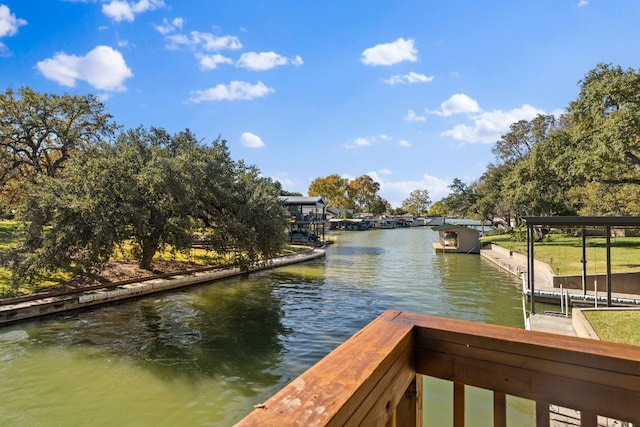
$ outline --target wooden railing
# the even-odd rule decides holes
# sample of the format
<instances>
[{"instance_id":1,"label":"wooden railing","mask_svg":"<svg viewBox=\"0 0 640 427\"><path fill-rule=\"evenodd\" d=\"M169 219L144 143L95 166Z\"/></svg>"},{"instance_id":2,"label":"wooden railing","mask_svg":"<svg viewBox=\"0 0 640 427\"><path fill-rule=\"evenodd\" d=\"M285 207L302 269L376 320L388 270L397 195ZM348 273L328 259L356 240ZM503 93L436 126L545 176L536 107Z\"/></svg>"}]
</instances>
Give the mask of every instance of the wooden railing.
<instances>
[{"instance_id":1,"label":"wooden railing","mask_svg":"<svg viewBox=\"0 0 640 427\"><path fill-rule=\"evenodd\" d=\"M345 425L379 426L419 426L423 424L422 403L422 375L453 381L453 426L463 426L465 415L465 384L493 391L493 426L507 426L507 394L535 401L535 419L538 426L550 426L550 404L577 410L583 426L596 426L599 415L640 425L640 347L626 345L395 311L387 311L261 405L239 422L238 426L273 426L296 425L304 426Z\"/></svg>"}]
</instances>

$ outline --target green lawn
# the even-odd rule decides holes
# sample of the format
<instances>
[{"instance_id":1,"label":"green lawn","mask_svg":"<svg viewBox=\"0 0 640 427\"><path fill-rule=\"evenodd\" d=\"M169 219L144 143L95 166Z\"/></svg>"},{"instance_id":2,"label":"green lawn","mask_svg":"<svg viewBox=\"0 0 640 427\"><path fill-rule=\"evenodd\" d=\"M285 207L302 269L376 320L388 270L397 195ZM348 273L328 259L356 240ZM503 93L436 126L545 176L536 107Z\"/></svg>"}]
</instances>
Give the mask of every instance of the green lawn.
<instances>
[{"instance_id":1,"label":"green lawn","mask_svg":"<svg viewBox=\"0 0 640 427\"><path fill-rule=\"evenodd\" d=\"M640 345L640 328L637 327L640 323L640 310L585 310L583 313L602 341L608 341L636 345Z\"/></svg>"},{"instance_id":2,"label":"green lawn","mask_svg":"<svg viewBox=\"0 0 640 427\"><path fill-rule=\"evenodd\" d=\"M561 275L582 274L582 237L565 236L561 234L549 234L544 242L535 242L534 253L536 259L547 263L552 266L556 274ZM611 237L611 263L613 272L625 272L640 271L640 256L638 256L640 247L640 237ZM587 274L606 274L606 237L589 237L586 242ZM513 251L527 254L526 242L516 242L508 235L484 236L481 241L494 243Z\"/></svg>"}]
</instances>

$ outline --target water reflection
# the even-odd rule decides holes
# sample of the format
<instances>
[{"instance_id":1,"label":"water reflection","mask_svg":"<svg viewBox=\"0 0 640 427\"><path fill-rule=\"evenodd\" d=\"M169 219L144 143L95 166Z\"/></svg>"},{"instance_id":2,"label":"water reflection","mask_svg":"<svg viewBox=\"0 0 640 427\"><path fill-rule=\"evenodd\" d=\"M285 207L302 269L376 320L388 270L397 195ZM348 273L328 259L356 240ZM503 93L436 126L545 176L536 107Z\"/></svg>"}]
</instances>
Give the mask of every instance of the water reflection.
<instances>
[{"instance_id":1,"label":"water reflection","mask_svg":"<svg viewBox=\"0 0 640 427\"><path fill-rule=\"evenodd\" d=\"M240 281L231 281L222 286L203 287L189 292L176 293L153 299L146 299L79 313L46 325L34 324L28 330L31 341L40 346L54 346L63 347L94 346L114 355L125 355L162 378L169 379L174 376L192 376L237 377L239 372L257 382L272 386L278 379L258 374L277 363L281 352L280 337L287 332L281 323L281 302L267 282L244 283Z\"/></svg>"}]
</instances>

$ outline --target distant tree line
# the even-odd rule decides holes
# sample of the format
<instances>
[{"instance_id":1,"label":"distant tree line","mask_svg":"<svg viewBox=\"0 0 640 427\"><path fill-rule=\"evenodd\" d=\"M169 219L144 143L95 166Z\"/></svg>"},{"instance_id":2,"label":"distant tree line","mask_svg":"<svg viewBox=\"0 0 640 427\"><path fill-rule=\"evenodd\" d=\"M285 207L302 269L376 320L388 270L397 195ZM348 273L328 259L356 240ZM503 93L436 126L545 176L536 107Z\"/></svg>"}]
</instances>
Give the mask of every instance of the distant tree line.
<instances>
[{"instance_id":1,"label":"distant tree line","mask_svg":"<svg viewBox=\"0 0 640 427\"><path fill-rule=\"evenodd\" d=\"M203 144L188 129L173 135L160 128L121 129L104 110L103 104L93 95L80 96L41 94L27 88L0 93L0 199L4 210L3 214L24 221L26 227L24 244L17 248L3 249L2 264L13 269L16 280L33 280L43 272L77 265L88 271L98 270L113 257L116 250L128 248L143 269L150 269L154 255L161 250L188 251L195 239L206 248L219 253L234 252L244 268L260 258L274 256L283 246L288 213L278 198L282 190L280 184L262 176L256 167L232 160L224 140L218 138L209 144Z\"/></svg>"},{"instance_id":2,"label":"distant tree line","mask_svg":"<svg viewBox=\"0 0 640 427\"><path fill-rule=\"evenodd\" d=\"M412 191L408 198L404 200L400 208L392 208L389 202L379 195L380 184L367 175L363 175L352 180L344 178L337 174L327 176L314 179L309 186L308 196L321 196L327 206L334 207L359 213L365 212L376 216L380 216L385 214L396 215L410 214L416 217L427 214L431 203L427 189L417 189Z\"/></svg>"},{"instance_id":3,"label":"distant tree line","mask_svg":"<svg viewBox=\"0 0 640 427\"><path fill-rule=\"evenodd\" d=\"M606 216L640 215L640 72L607 64L599 64L579 82L580 90L576 100L570 102L562 116L540 115L529 121L522 120L512 124L509 131L493 145L494 161L477 181L467 184L456 178L450 186L451 193L441 201L443 214L472 217L494 221L498 219L518 222L524 216L583 215Z\"/></svg>"}]
</instances>

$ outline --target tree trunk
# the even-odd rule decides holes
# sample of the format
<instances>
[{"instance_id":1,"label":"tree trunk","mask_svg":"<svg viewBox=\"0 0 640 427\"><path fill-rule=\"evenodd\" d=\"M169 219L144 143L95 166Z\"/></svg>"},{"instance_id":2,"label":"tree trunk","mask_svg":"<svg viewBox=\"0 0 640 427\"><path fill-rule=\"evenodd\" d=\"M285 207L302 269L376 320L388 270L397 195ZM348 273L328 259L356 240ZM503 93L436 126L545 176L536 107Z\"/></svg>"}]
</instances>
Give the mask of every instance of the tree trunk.
<instances>
[{"instance_id":1,"label":"tree trunk","mask_svg":"<svg viewBox=\"0 0 640 427\"><path fill-rule=\"evenodd\" d=\"M157 251L159 243L159 238L154 234L146 238L142 239L141 244L142 253L139 262L139 267L145 270L151 270L151 266L152 262L154 256Z\"/></svg>"}]
</instances>

